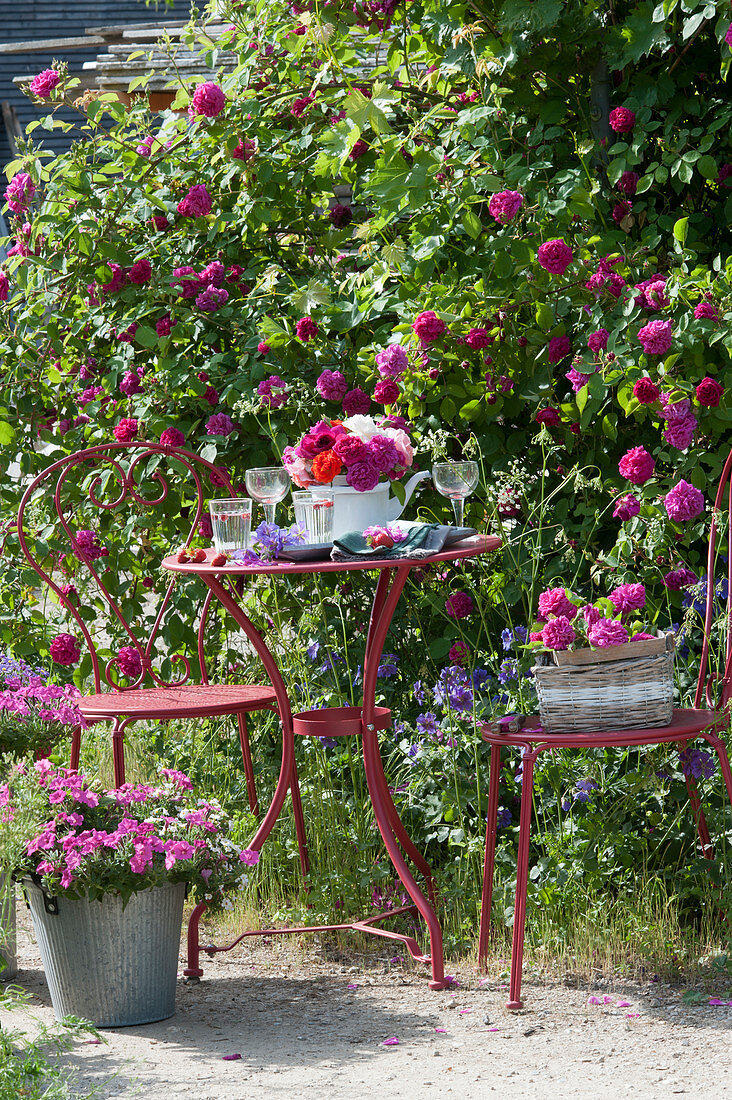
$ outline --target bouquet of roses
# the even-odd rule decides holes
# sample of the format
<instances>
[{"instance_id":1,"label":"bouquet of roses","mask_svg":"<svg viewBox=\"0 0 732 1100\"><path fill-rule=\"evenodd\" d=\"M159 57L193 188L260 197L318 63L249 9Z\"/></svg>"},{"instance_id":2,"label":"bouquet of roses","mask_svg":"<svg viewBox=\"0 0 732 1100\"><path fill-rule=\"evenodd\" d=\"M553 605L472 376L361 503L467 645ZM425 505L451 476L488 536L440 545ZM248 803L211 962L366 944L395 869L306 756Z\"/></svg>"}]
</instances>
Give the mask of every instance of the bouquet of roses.
<instances>
[{"instance_id":1,"label":"bouquet of roses","mask_svg":"<svg viewBox=\"0 0 732 1100\"><path fill-rule=\"evenodd\" d=\"M375 488L382 475L391 480L400 479L413 462L414 451L402 419L398 417L385 417L378 424L371 416L358 414L343 420L321 421L308 431L294 447L285 447L282 461L295 484L305 489L314 484L327 484L344 471L347 485L361 492Z\"/></svg>"},{"instance_id":2,"label":"bouquet of roses","mask_svg":"<svg viewBox=\"0 0 732 1100\"><path fill-rule=\"evenodd\" d=\"M45 760L16 763L0 788L0 866L18 878L31 877L51 895L78 898L87 895L93 899L112 892L126 900L135 892L166 883L187 882L195 896L210 906L225 905L224 890L246 883L246 870L258 862L259 852L241 848L231 838L233 823L217 802L195 798L189 778L180 772L162 768L160 781L154 785L126 785L110 791L79 773L59 767Z\"/></svg>"},{"instance_id":3,"label":"bouquet of roses","mask_svg":"<svg viewBox=\"0 0 732 1100\"><path fill-rule=\"evenodd\" d=\"M609 595L590 604L567 589L561 588L547 589L539 595L537 620L529 634L530 647L548 650L572 650L584 647L599 648L622 645L632 641L654 638L658 635L645 632L645 623L639 614L646 605L646 594L644 586L638 582L617 586Z\"/></svg>"}]
</instances>

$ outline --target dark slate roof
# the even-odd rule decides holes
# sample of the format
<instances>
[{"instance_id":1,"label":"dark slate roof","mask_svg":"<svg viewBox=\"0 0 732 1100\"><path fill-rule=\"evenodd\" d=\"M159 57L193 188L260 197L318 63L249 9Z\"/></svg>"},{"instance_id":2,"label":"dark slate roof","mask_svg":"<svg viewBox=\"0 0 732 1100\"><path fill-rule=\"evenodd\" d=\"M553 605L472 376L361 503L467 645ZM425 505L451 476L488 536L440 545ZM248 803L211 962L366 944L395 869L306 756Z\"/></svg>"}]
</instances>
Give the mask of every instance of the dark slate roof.
<instances>
[{"instance_id":1,"label":"dark slate roof","mask_svg":"<svg viewBox=\"0 0 732 1100\"><path fill-rule=\"evenodd\" d=\"M141 0L0 0L0 41L5 43L82 36L87 27L142 23L147 21L159 24L188 18L191 0L175 0L174 7L147 8ZM51 66L53 58L68 62L72 73L81 70L83 63L94 60L101 48L93 45L87 50L56 51L15 54L0 54L0 102L7 101L14 107L22 129L31 121L44 113L13 84L13 77L31 76ZM43 133L43 144L56 152L65 150L73 137L55 131ZM0 114L0 165L5 165L12 156L4 125ZM66 112L59 114L68 121L76 121L76 116Z\"/></svg>"}]
</instances>

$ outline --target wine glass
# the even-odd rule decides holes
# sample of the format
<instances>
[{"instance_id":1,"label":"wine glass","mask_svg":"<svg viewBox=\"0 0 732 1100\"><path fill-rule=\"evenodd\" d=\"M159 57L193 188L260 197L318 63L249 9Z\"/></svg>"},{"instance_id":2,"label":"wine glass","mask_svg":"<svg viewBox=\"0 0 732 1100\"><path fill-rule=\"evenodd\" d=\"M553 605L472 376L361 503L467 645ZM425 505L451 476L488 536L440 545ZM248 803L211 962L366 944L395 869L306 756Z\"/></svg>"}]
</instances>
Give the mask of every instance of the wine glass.
<instances>
[{"instance_id":1,"label":"wine glass","mask_svg":"<svg viewBox=\"0 0 732 1100\"><path fill-rule=\"evenodd\" d=\"M266 522L274 525L276 506L285 496L290 488L291 482L289 473L282 466L273 468L256 468L247 470L245 476L246 488L252 498L262 504L264 510Z\"/></svg>"},{"instance_id":2,"label":"wine glass","mask_svg":"<svg viewBox=\"0 0 732 1100\"><path fill-rule=\"evenodd\" d=\"M448 461L433 465L432 470L433 483L440 494L450 499L452 503L456 527L463 527L464 502L465 498L472 494L478 484L479 476L478 464L474 461L467 461L455 462Z\"/></svg>"}]
</instances>

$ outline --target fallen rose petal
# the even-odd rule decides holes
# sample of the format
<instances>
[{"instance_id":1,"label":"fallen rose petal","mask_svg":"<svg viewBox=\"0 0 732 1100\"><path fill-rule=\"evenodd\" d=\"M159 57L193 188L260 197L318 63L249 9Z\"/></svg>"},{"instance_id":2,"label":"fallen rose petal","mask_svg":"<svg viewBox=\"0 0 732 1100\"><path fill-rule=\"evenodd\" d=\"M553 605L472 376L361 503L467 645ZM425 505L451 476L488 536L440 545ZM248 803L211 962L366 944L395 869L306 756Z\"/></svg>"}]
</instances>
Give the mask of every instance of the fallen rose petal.
<instances>
[{"instance_id":1,"label":"fallen rose petal","mask_svg":"<svg viewBox=\"0 0 732 1100\"><path fill-rule=\"evenodd\" d=\"M349 983L347 986L348 991L349 990L354 990L358 989L358 985L353 983Z\"/></svg>"},{"instance_id":2,"label":"fallen rose petal","mask_svg":"<svg viewBox=\"0 0 732 1100\"><path fill-rule=\"evenodd\" d=\"M447 1034L447 1029L445 1028L439 1027L435 1027L435 1032L438 1033L443 1034Z\"/></svg>"},{"instance_id":3,"label":"fallen rose petal","mask_svg":"<svg viewBox=\"0 0 732 1100\"><path fill-rule=\"evenodd\" d=\"M88 1045L95 1045L102 1044L103 1040L99 1038L92 1038L84 1041L84 1043Z\"/></svg>"},{"instance_id":4,"label":"fallen rose petal","mask_svg":"<svg viewBox=\"0 0 732 1100\"><path fill-rule=\"evenodd\" d=\"M386 1046L392 1046L399 1045L399 1041L396 1036L392 1036L383 1041L381 1045Z\"/></svg>"},{"instance_id":5,"label":"fallen rose petal","mask_svg":"<svg viewBox=\"0 0 732 1100\"><path fill-rule=\"evenodd\" d=\"M459 1014L462 1015L467 1014L472 1012L472 1008L468 1007L469 1008L464 1008L460 1010L459 1009Z\"/></svg>"},{"instance_id":6,"label":"fallen rose petal","mask_svg":"<svg viewBox=\"0 0 732 1100\"><path fill-rule=\"evenodd\" d=\"M616 1007L621 1008L626 1008L631 1007L631 1003L627 1001L623 1000L616 1003Z\"/></svg>"},{"instance_id":7,"label":"fallen rose petal","mask_svg":"<svg viewBox=\"0 0 732 1100\"><path fill-rule=\"evenodd\" d=\"M243 1059L241 1053L232 1053L234 1054L223 1055L221 1060L231 1061Z\"/></svg>"},{"instance_id":8,"label":"fallen rose petal","mask_svg":"<svg viewBox=\"0 0 732 1100\"><path fill-rule=\"evenodd\" d=\"M491 1027L487 1029L487 1031L492 1032L498 1032L500 1028L496 1027Z\"/></svg>"},{"instance_id":9,"label":"fallen rose petal","mask_svg":"<svg viewBox=\"0 0 732 1100\"><path fill-rule=\"evenodd\" d=\"M708 1004L711 1006L724 1006L730 1003L718 998L709 998Z\"/></svg>"},{"instance_id":10,"label":"fallen rose petal","mask_svg":"<svg viewBox=\"0 0 732 1100\"><path fill-rule=\"evenodd\" d=\"M482 986L486 984L490 981L490 978L486 977L487 978L480 979L478 983L479 986Z\"/></svg>"},{"instance_id":11,"label":"fallen rose petal","mask_svg":"<svg viewBox=\"0 0 732 1100\"><path fill-rule=\"evenodd\" d=\"M587 1003L590 1005L597 1005L601 1004L600 1000L596 997L591 995L588 999Z\"/></svg>"},{"instance_id":12,"label":"fallen rose petal","mask_svg":"<svg viewBox=\"0 0 732 1100\"><path fill-rule=\"evenodd\" d=\"M631 1019L633 1019L640 1018L640 1013L626 1013L626 1018Z\"/></svg>"},{"instance_id":13,"label":"fallen rose petal","mask_svg":"<svg viewBox=\"0 0 732 1100\"><path fill-rule=\"evenodd\" d=\"M613 999L612 997L608 995L604 995L603 999L603 1003L607 1005L608 1004L613 1004Z\"/></svg>"}]
</instances>

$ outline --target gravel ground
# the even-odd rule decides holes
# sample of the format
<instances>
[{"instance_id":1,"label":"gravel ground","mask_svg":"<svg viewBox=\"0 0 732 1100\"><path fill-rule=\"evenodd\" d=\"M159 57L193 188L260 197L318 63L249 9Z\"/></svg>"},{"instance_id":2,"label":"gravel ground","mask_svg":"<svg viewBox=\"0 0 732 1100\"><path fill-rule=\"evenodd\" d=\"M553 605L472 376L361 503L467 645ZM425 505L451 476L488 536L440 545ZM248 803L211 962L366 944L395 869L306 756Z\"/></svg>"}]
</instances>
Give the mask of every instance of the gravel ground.
<instances>
[{"instance_id":1,"label":"gravel ground","mask_svg":"<svg viewBox=\"0 0 732 1100\"><path fill-rule=\"evenodd\" d=\"M179 983L176 1016L157 1024L103 1031L105 1042L79 1044L66 1059L84 1087L97 1086L99 1097L214 1100L315 1098L327 1091L328 1100L407 1097L416 1100L448 1093L470 1100L496 1095L507 1099L536 1097L595 1098L631 1096L656 1100L679 1096L732 1095L732 1006L685 1005L681 992L651 981L643 984L598 982L592 989L527 979L523 991L526 1008L519 1014L505 1010L506 982L465 970L452 990L435 993L416 970L370 959L358 965L326 961L312 937L299 946L286 937L268 943L252 939L228 955L204 962L205 978L198 984ZM30 1019L50 1023L53 1016L38 953L25 913L21 911L18 950L20 972L18 982L33 996L29 1015L3 1013L3 1026L31 1026Z\"/></svg>"}]
</instances>

